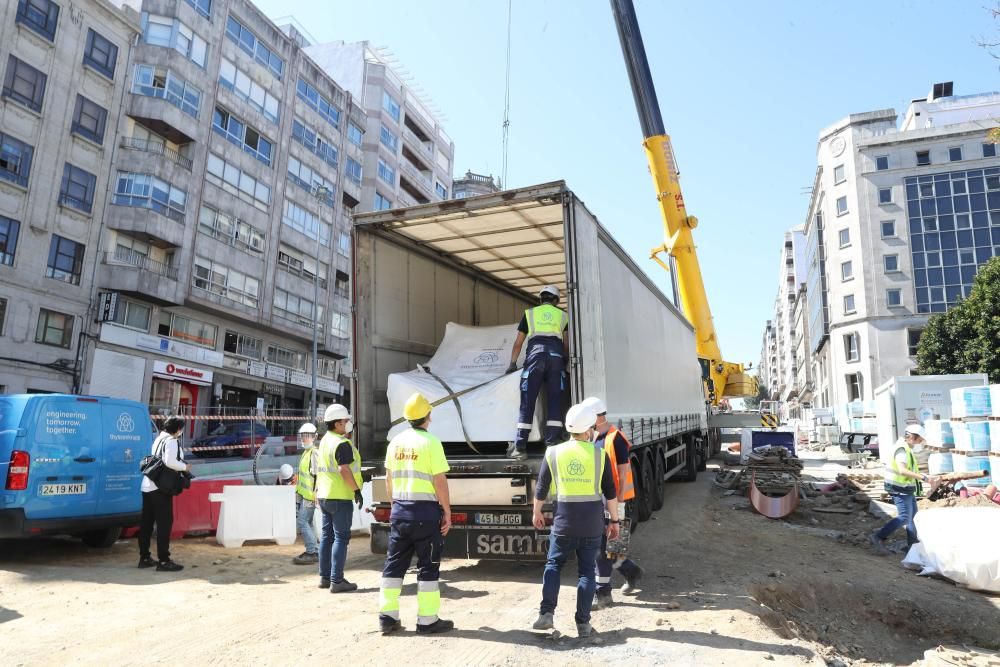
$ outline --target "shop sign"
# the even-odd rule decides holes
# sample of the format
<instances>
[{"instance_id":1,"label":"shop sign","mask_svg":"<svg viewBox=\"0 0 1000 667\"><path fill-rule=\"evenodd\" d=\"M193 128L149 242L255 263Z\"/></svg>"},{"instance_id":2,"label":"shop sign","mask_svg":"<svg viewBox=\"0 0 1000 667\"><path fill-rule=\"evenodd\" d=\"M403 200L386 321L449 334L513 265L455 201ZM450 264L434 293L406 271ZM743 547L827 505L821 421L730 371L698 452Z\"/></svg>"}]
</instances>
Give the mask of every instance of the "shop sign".
<instances>
[{"instance_id":1,"label":"shop sign","mask_svg":"<svg viewBox=\"0 0 1000 667\"><path fill-rule=\"evenodd\" d=\"M263 392L267 394L278 395L283 395L284 391L282 386L265 383L263 385Z\"/></svg>"},{"instance_id":2,"label":"shop sign","mask_svg":"<svg viewBox=\"0 0 1000 667\"><path fill-rule=\"evenodd\" d=\"M158 375L182 380L198 384L211 385L214 372L211 371L179 365L172 362L154 361L153 372Z\"/></svg>"},{"instance_id":3,"label":"shop sign","mask_svg":"<svg viewBox=\"0 0 1000 667\"><path fill-rule=\"evenodd\" d=\"M287 374L285 369L278 366L268 365L266 371L266 377L273 380L277 380L283 382L287 382Z\"/></svg>"},{"instance_id":4,"label":"shop sign","mask_svg":"<svg viewBox=\"0 0 1000 667\"><path fill-rule=\"evenodd\" d=\"M328 378L317 378L317 389L329 393L339 395L343 393L341 384Z\"/></svg>"},{"instance_id":5,"label":"shop sign","mask_svg":"<svg viewBox=\"0 0 1000 667\"><path fill-rule=\"evenodd\" d=\"M245 373L248 371L248 360L242 358L229 356L228 355L224 357L223 367L235 370Z\"/></svg>"},{"instance_id":6,"label":"shop sign","mask_svg":"<svg viewBox=\"0 0 1000 667\"><path fill-rule=\"evenodd\" d=\"M216 367L223 367L225 357L222 353L197 346L157 336L146 335L114 324L106 323L101 326L100 341L108 343L131 348L151 351L178 359L204 364Z\"/></svg>"},{"instance_id":7,"label":"shop sign","mask_svg":"<svg viewBox=\"0 0 1000 667\"><path fill-rule=\"evenodd\" d=\"M299 372L291 371L289 373L289 378L288 383L304 387L312 387L312 382L311 375Z\"/></svg>"},{"instance_id":8,"label":"shop sign","mask_svg":"<svg viewBox=\"0 0 1000 667\"><path fill-rule=\"evenodd\" d=\"M257 377L267 377L266 368L266 364L258 361L249 361L247 369L248 374Z\"/></svg>"}]
</instances>

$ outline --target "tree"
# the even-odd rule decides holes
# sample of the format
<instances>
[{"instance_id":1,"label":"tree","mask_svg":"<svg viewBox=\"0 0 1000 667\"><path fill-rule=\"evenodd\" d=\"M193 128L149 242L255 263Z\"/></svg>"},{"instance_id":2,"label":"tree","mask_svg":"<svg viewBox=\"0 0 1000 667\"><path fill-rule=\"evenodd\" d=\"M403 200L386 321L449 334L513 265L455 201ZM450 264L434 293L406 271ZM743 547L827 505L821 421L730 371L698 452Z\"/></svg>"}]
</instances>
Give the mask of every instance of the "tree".
<instances>
[{"instance_id":1,"label":"tree","mask_svg":"<svg viewBox=\"0 0 1000 667\"><path fill-rule=\"evenodd\" d=\"M757 396L753 397L746 397L743 399L744 403L744 408L747 410L753 410L758 409L761 400L769 400L767 389L763 383L759 383Z\"/></svg>"},{"instance_id":2,"label":"tree","mask_svg":"<svg viewBox=\"0 0 1000 667\"><path fill-rule=\"evenodd\" d=\"M917 357L919 372L923 374L987 373L992 383L1000 382L1000 257L996 257L979 267L969 297L958 302L946 312L931 317L919 341Z\"/></svg>"}]
</instances>

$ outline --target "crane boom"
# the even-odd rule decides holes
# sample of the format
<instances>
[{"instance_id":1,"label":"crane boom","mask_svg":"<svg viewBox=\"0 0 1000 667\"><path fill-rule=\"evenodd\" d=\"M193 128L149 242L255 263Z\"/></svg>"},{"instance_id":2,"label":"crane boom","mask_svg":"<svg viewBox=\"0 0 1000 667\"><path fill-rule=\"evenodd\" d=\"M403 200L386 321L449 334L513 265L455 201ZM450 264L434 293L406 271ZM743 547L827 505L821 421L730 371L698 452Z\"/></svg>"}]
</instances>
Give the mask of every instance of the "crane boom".
<instances>
[{"instance_id":1,"label":"crane boom","mask_svg":"<svg viewBox=\"0 0 1000 667\"><path fill-rule=\"evenodd\" d=\"M692 234L698 223L696 217L687 215L679 179L679 172L669 136L665 131L658 101L632 0L610 0L618 32L644 139L643 143L661 212L664 229L664 243L652 249L650 257L666 270L671 271L671 266L660 257L663 253L673 259L675 281L680 295L682 308L695 330L698 356L710 401L714 406L724 397L748 397L757 395L756 379L745 373L743 364L723 362Z\"/></svg>"}]
</instances>

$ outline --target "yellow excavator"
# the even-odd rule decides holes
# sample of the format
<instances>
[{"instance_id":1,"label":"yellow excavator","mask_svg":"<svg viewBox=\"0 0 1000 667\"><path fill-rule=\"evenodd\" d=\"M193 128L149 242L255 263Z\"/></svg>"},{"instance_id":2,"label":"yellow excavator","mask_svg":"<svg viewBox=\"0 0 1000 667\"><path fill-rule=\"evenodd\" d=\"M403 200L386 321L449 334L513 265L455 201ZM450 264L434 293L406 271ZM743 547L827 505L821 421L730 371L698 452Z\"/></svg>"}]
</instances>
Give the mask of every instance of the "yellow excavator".
<instances>
[{"instance_id":1,"label":"yellow excavator","mask_svg":"<svg viewBox=\"0 0 1000 667\"><path fill-rule=\"evenodd\" d=\"M610 0L644 138L643 142L663 220L664 243L652 249L650 257L666 270L673 272L683 311L695 330L698 355L708 401L715 407L724 397L757 397L757 378L748 374L743 364L723 361L719 346L691 231L699 224L696 217L687 214L680 186L679 172L670 139L665 130L632 0ZM670 259L664 262L663 254Z\"/></svg>"}]
</instances>

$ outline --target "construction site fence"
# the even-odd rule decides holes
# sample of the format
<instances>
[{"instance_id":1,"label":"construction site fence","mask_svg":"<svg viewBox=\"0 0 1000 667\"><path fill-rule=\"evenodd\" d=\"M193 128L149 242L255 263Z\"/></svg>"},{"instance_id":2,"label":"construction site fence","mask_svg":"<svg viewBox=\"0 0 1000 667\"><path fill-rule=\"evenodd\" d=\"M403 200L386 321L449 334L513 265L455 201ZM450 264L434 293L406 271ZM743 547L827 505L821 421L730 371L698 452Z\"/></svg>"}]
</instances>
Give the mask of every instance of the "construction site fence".
<instances>
[{"instance_id":1,"label":"construction site fence","mask_svg":"<svg viewBox=\"0 0 1000 667\"><path fill-rule=\"evenodd\" d=\"M167 417L176 416L185 420L185 450L202 456L214 453L223 455L252 456L262 449L271 454L293 454L298 444L298 431L303 423L310 422L323 429L315 419L310 419L308 411L299 409L280 409L260 410L243 407L224 407L202 408L188 406L172 407L150 406L150 417L157 428L161 428Z\"/></svg>"}]
</instances>

